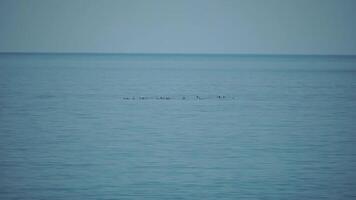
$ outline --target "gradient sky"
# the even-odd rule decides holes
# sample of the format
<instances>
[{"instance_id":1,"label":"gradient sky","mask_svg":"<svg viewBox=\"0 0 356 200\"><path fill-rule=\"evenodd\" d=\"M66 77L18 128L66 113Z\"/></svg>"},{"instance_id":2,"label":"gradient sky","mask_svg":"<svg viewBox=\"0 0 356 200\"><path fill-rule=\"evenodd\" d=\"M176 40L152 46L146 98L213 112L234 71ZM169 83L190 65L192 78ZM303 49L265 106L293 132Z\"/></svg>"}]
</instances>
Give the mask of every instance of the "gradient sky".
<instances>
[{"instance_id":1,"label":"gradient sky","mask_svg":"<svg viewBox=\"0 0 356 200\"><path fill-rule=\"evenodd\" d=\"M37 0L0 0L0 52L101 52L124 53L247 53L270 54L356 54L356 0L174 0Z\"/></svg>"}]
</instances>

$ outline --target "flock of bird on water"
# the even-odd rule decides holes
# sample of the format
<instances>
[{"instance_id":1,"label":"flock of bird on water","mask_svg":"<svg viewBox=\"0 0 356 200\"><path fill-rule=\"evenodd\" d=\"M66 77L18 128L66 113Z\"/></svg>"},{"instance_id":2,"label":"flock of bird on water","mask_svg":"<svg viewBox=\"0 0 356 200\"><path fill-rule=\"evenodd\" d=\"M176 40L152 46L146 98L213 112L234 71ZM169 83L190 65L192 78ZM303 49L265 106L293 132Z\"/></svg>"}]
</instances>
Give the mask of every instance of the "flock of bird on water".
<instances>
[{"instance_id":1,"label":"flock of bird on water","mask_svg":"<svg viewBox=\"0 0 356 200\"><path fill-rule=\"evenodd\" d=\"M178 97L162 96L152 97L142 96L134 97L136 96L130 97L124 97L121 99L126 100L202 100L213 99L222 100L235 99L234 97L230 97L219 95L215 96L206 97L196 96L184 96Z\"/></svg>"}]
</instances>

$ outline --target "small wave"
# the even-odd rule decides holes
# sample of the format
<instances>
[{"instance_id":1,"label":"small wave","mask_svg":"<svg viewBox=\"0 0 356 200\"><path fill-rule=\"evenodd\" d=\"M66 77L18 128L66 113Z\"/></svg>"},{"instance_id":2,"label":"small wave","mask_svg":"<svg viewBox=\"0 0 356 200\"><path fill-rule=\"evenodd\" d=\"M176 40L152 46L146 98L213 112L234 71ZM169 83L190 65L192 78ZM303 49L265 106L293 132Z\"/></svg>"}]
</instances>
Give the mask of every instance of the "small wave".
<instances>
[{"instance_id":1,"label":"small wave","mask_svg":"<svg viewBox=\"0 0 356 200\"><path fill-rule=\"evenodd\" d=\"M49 99L57 97L54 95L46 94L42 94L40 95L36 95L36 98L41 99Z\"/></svg>"}]
</instances>

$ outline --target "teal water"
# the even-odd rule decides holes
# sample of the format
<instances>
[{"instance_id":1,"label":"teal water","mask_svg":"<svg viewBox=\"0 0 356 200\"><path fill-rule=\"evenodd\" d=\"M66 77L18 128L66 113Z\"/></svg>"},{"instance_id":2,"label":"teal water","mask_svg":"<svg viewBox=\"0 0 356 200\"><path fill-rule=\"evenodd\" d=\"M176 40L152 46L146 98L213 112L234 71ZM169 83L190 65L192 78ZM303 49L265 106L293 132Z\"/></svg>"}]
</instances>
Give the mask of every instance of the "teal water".
<instances>
[{"instance_id":1,"label":"teal water","mask_svg":"<svg viewBox=\"0 0 356 200\"><path fill-rule=\"evenodd\" d=\"M103 55L1 54L0 59L0 199L204 199L356 199L356 57L340 56L286 56L140 55ZM137 97L151 97L145 100ZM219 95L227 97L220 100ZM170 99L158 99L162 96Z\"/></svg>"}]
</instances>

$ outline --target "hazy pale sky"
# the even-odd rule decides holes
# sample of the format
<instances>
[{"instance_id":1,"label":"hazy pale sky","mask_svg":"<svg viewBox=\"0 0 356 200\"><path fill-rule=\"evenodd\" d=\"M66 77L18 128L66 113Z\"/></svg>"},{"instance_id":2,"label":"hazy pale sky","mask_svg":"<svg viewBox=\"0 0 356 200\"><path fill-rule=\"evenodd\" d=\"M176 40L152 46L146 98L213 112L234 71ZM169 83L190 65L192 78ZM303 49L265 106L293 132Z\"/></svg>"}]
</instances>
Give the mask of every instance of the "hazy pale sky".
<instances>
[{"instance_id":1,"label":"hazy pale sky","mask_svg":"<svg viewBox=\"0 0 356 200\"><path fill-rule=\"evenodd\" d=\"M224 53L293 54L356 54L356 0L21 0L0 0L0 52L103 52L126 53Z\"/></svg>"}]
</instances>

